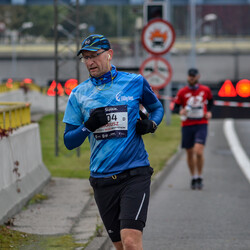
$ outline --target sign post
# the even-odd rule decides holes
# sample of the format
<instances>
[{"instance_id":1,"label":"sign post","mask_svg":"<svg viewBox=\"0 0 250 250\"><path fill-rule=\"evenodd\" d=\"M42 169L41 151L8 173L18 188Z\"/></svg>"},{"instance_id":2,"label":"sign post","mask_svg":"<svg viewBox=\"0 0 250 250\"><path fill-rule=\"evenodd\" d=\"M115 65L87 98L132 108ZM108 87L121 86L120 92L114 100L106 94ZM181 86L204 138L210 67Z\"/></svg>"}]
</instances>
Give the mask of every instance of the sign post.
<instances>
[{"instance_id":1,"label":"sign post","mask_svg":"<svg viewBox=\"0 0 250 250\"><path fill-rule=\"evenodd\" d=\"M164 20L167 19L167 6L170 6L169 1L165 0L160 2L155 1L151 2L146 2L144 6L144 10L146 10L148 22L143 29L141 38L143 47L147 51L154 56L145 60L142 64L140 68L140 73L147 79L153 90L157 92L159 89L164 88L164 94L171 96L171 86L172 70L171 66L168 62L169 57L167 54L173 45L175 40L175 32L173 27L168 21ZM164 100L164 105L166 116L166 123L170 125L171 118L170 103L169 99Z\"/></svg>"}]
</instances>

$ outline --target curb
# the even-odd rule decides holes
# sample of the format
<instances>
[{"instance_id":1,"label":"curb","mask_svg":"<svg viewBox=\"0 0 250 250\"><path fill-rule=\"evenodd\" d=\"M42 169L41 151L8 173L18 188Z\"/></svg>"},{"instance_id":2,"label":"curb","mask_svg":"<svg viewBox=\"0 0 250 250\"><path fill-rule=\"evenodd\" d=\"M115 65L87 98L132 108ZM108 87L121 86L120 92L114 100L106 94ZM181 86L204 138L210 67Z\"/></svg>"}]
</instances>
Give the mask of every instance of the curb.
<instances>
[{"instance_id":1,"label":"curb","mask_svg":"<svg viewBox=\"0 0 250 250\"><path fill-rule=\"evenodd\" d=\"M167 162L161 171L156 174L153 178L151 185L151 195L153 195L159 187L164 179L166 178L173 168L175 164L179 159L183 152L183 151L179 146L177 150L177 151Z\"/></svg>"},{"instance_id":2,"label":"curb","mask_svg":"<svg viewBox=\"0 0 250 250\"><path fill-rule=\"evenodd\" d=\"M156 174L153 179L151 185L151 195L153 195L157 190L164 179L166 178L173 168L175 164L179 159L181 156L183 152L183 150L179 147L178 146L177 152L168 160L163 169L163 170ZM113 245L106 232L105 230L105 236L101 237L95 237L85 249L86 250L110 250L110 249Z\"/></svg>"},{"instance_id":3,"label":"curb","mask_svg":"<svg viewBox=\"0 0 250 250\"><path fill-rule=\"evenodd\" d=\"M101 237L95 237L85 249L86 250L110 250L110 249L113 245L106 232L105 231L105 235Z\"/></svg>"}]
</instances>

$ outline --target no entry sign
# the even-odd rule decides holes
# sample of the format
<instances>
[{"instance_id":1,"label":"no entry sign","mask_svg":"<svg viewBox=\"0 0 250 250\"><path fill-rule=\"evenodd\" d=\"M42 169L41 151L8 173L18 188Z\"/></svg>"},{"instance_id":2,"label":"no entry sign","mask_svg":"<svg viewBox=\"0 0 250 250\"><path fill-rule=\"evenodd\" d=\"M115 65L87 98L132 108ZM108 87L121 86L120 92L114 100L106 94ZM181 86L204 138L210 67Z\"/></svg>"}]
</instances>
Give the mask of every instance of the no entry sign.
<instances>
[{"instance_id":1,"label":"no entry sign","mask_svg":"<svg viewBox=\"0 0 250 250\"><path fill-rule=\"evenodd\" d=\"M154 89L161 89L167 85L170 81L172 77L172 70L171 66L168 61L161 57L157 57L155 56L147 59L143 62L140 68L140 74L149 82L150 86Z\"/></svg>"},{"instance_id":2,"label":"no entry sign","mask_svg":"<svg viewBox=\"0 0 250 250\"><path fill-rule=\"evenodd\" d=\"M168 52L172 46L175 40L175 32L172 25L168 22L165 20L159 18L149 21L148 23L144 28L142 32L142 44L146 50L150 53L154 55L160 55L164 54Z\"/></svg>"}]
</instances>

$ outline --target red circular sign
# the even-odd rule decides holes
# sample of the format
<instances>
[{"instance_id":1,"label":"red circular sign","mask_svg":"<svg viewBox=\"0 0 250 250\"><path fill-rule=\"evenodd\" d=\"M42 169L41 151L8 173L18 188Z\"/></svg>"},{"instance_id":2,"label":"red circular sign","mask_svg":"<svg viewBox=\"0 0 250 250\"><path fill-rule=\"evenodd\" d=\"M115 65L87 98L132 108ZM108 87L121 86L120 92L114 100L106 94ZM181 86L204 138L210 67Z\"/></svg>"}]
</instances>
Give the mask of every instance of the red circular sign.
<instances>
[{"instance_id":1,"label":"red circular sign","mask_svg":"<svg viewBox=\"0 0 250 250\"><path fill-rule=\"evenodd\" d=\"M237 92L239 96L246 98L250 96L250 81L247 79L243 79L239 81L236 86L236 92Z\"/></svg>"},{"instance_id":2,"label":"red circular sign","mask_svg":"<svg viewBox=\"0 0 250 250\"><path fill-rule=\"evenodd\" d=\"M153 90L154 89L161 89L167 85L170 81L172 77L172 68L168 61L161 57L158 57L154 56L145 60L142 64L140 68L140 73L149 83Z\"/></svg>"},{"instance_id":3,"label":"red circular sign","mask_svg":"<svg viewBox=\"0 0 250 250\"><path fill-rule=\"evenodd\" d=\"M147 51L152 54L157 55L161 55L167 53L173 45L175 40L175 32L173 26L168 22L167 21L160 18L156 18L148 22L148 23L143 29L141 38L142 42L142 44Z\"/></svg>"}]
</instances>

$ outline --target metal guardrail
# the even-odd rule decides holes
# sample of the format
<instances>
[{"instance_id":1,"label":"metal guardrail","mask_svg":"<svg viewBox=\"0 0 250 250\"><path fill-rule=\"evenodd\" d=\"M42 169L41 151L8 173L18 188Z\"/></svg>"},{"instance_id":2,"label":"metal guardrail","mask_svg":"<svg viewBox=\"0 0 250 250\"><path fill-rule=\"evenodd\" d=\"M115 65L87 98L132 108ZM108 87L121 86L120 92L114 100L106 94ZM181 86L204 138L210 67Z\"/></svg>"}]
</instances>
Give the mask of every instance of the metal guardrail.
<instances>
[{"instance_id":1,"label":"metal guardrail","mask_svg":"<svg viewBox=\"0 0 250 250\"><path fill-rule=\"evenodd\" d=\"M13 83L6 83L0 84L0 93L2 93L14 90L20 89L24 89L25 92L28 92L29 90L34 91L36 91L46 95L47 93L48 87L41 87L33 83L29 84L27 84L20 82L15 82Z\"/></svg>"},{"instance_id":2,"label":"metal guardrail","mask_svg":"<svg viewBox=\"0 0 250 250\"><path fill-rule=\"evenodd\" d=\"M11 128L14 129L31 123L30 103L16 102L0 102L0 129L5 129L7 130Z\"/></svg>"},{"instance_id":3,"label":"metal guardrail","mask_svg":"<svg viewBox=\"0 0 250 250\"><path fill-rule=\"evenodd\" d=\"M21 83L16 82L12 83L0 84L0 93L9 92L7 91L15 90L19 89L20 85L20 84Z\"/></svg>"},{"instance_id":4,"label":"metal guardrail","mask_svg":"<svg viewBox=\"0 0 250 250\"><path fill-rule=\"evenodd\" d=\"M0 85L0 93L6 92L10 90L9 89L6 85Z\"/></svg>"}]
</instances>

